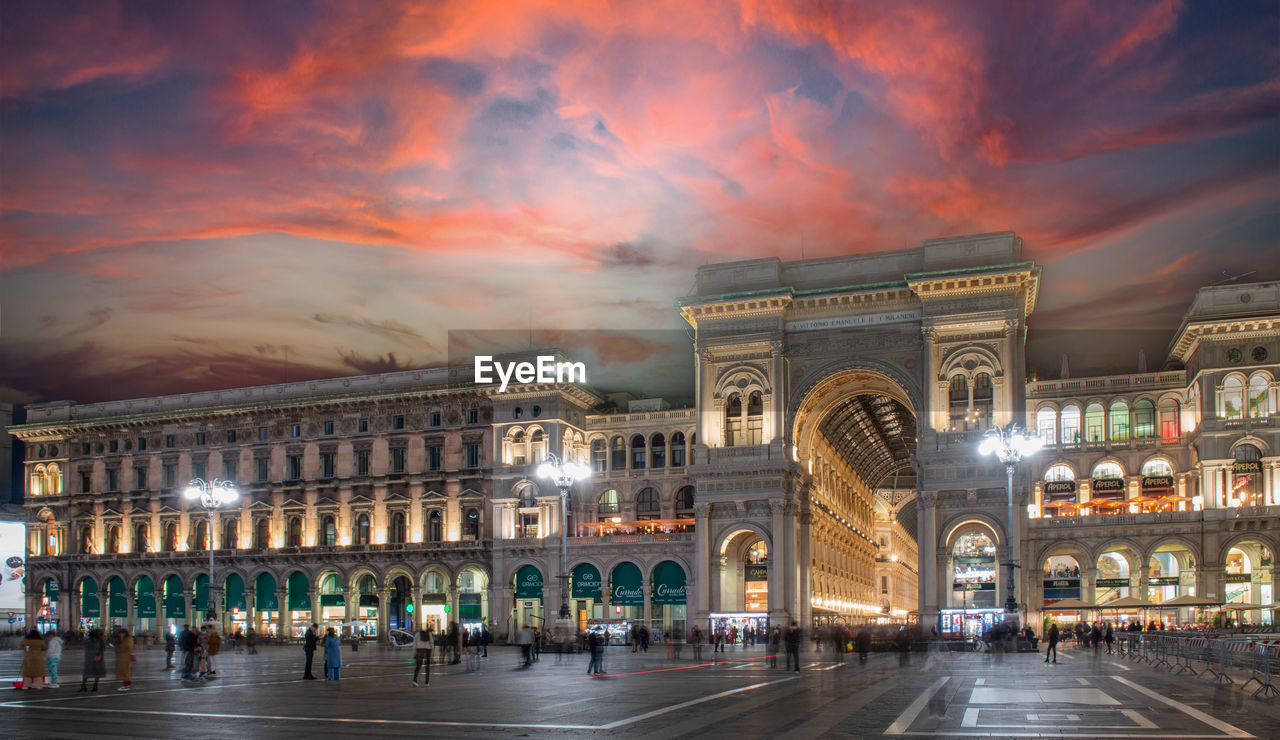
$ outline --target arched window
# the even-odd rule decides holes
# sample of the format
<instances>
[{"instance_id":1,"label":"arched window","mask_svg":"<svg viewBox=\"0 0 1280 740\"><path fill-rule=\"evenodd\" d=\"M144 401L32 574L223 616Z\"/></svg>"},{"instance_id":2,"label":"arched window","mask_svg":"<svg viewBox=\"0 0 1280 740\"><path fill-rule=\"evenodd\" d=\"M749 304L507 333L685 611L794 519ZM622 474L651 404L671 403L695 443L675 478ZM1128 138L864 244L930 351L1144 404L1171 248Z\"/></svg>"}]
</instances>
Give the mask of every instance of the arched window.
<instances>
[{"instance_id":1,"label":"arched window","mask_svg":"<svg viewBox=\"0 0 1280 740\"><path fill-rule=\"evenodd\" d=\"M1275 394L1270 387L1270 377L1264 373L1259 372L1250 377L1248 388L1248 405L1250 417L1255 418L1267 417L1276 413L1276 401Z\"/></svg>"},{"instance_id":2,"label":"arched window","mask_svg":"<svg viewBox=\"0 0 1280 740\"><path fill-rule=\"evenodd\" d=\"M650 446L651 450L650 465L651 468L664 468L666 465L667 454L665 436L660 433L654 433L650 439Z\"/></svg>"},{"instance_id":3,"label":"arched window","mask_svg":"<svg viewBox=\"0 0 1280 740\"><path fill-rule=\"evenodd\" d=\"M686 463L685 436L682 432L677 431L671 435L671 467L684 467Z\"/></svg>"},{"instance_id":4,"label":"arched window","mask_svg":"<svg viewBox=\"0 0 1280 740\"><path fill-rule=\"evenodd\" d=\"M115 554L120 552L120 529L115 524L107 527L106 538L106 547L105 552L109 554Z\"/></svg>"},{"instance_id":5,"label":"arched window","mask_svg":"<svg viewBox=\"0 0 1280 740\"><path fill-rule=\"evenodd\" d=\"M636 512L638 520L648 520L660 518L661 509L659 497L656 491L651 487L646 487L637 494L636 501Z\"/></svg>"},{"instance_id":6,"label":"arched window","mask_svg":"<svg viewBox=\"0 0 1280 740\"><path fill-rule=\"evenodd\" d=\"M1080 442L1081 436L1081 415L1079 405L1069 404L1062 409L1060 416L1061 426L1060 433L1063 446L1077 446Z\"/></svg>"},{"instance_id":7,"label":"arched window","mask_svg":"<svg viewBox=\"0 0 1280 740\"><path fill-rule=\"evenodd\" d=\"M163 548L165 552L175 552L178 548L178 531L176 522L168 522L164 528L164 533Z\"/></svg>"},{"instance_id":8,"label":"arched window","mask_svg":"<svg viewBox=\"0 0 1280 740\"><path fill-rule=\"evenodd\" d=\"M255 522L254 539L254 545L255 549L264 550L271 547L271 543L270 520L266 518L260 518Z\"/></svg>"},{"instance_id":9,"label":"arched window","mask_svg":"<svg viewBox=\"0 0 1280 740\"><path fill-rule=\"evenodd\" d=\"M428 529L428 540L431 542L443 542L443 516L441 510L431 510L428 520L429 524Z\"/></svg>"},{"instance_id":10,"label":"arched window","mask_svg":"<svg viewBox=\"0 0 1280 740\"><path fill-rule=\"evenodd\" d=\"M1044 477L1044 481L1048 482L1071 481L1075 479L1074 473L1070 467L1064 464L1054 464L1045 471Z\"/></svg>"},{"instance_id":11,"label":"arched window","mask_svg":"<svg viewBox=\"0 0 1280 740\"><path fill-rule=\"evenodd\" d=\"M1227 503L1233 506L1259 506L1265 503L1261 464L1262 453L1258 446L1246 443L1237 445L1234 450L1234 464L1231 477L1232 482Z\"/></svg>"},{"instance_id":12,"label":"arched window","mask_svg":"<svg viewBox=\"0 0 1280 740\"><path fill-rule=\"evenodd\" d=\"M143 523L135 524L134 535L134 552L140 553L149 551L149 528L147 524Z\"/></svg>"},{"instance_id":13,"label":"arched window","mask_svg":"<svg viewBox=\"0 0 1280 740\"><path fill-rule=\"evenodd\" d=\"M957 431L963 431L968 429L970 403L968 383L965 376L957 374L951 378L948 395L949 407L949 417L952 430Z\"/></svg>"},{"instance_id":14,"label":"arched window","mask_svg":"<svg viewBox=\"0 0 1280 740\"><path fill-rule=\"evenodd\" d=\"M62 479L59 466L55 464L50 464L46 470L44 491L49 495L61 495L63 490ZM57 447L52 447L50 454L57 455Z\"/></svg>"},{"instance_id":15,"label":"arched window","mask_svg":"<svg viewBox=\"0 0 1280 740\"><path fill-rule=\"evenodd\" d=\"M1037 434L1045 446L1050 446L1056 443L1056 432L1057 414L1053 408L1049 407L1043 407L1036 413Z\"/></svg>"},{"instance_id":16,"label":"arched window","mask_svg":"<svg viewBox=\"0 0 1280 740\"><path fill-rule=\"evenodd\" d=\"M337 534L336 521L335 517L331 515L327 515L323 517L321 531L322 529L322 543L324 546L331 547L337 546L338 542Z\"/></svg>"},{"instance_id":17,"label":"arched window","mask_svg":"<svg viewBox=\"0 0 1280 740\"><path fill-rule=\"evenodd\" d=\"M80 531L80 552L83 554L93 554L93 528L90 526L83 526Z\"/></svg>"},{"instance_id":18,"label":"arched window","mask_svg":"<svg viewBox=\"0 0 1280 740\"><path fill-rule=\"evenodd\" d=\"M608 489L601 494L598 500L598 514L602 515L611 515L619 513L619 497L616 489Z\"/></svg>"},{"instance_id":19,"label":"arched window","mask_svg":"<svg viewBox=\"0 0 1280 740\"><path fill-rule=\"evenodd\" d=\"M1241 418L1243 414L1244 402L1244 383L1239 375L1230 375L1224 381L1219 391L1219 417L1233 419Z\"/></svg>"},{"instance_id":20,"label":"arched window","mask_svg":"<svg viewBox=\"0 0 1280 740\"><path fill-rule=\"evenodd\" d=\"M537 497L540 492L536 485L530 482L523 485L520 490L518 496L520 508L533 508L537 507Z\"/></svg>"},{"instance_id":21,"label":"arched window","mask_svg":"<svg viewBox=\"0 0 1280 740\"><path fill-rule=\"evenodd\" d=\"M396 544L406 543L406 522L405 515L401 512L396 512L391 516L391 521L389 535L389 542Z\"/></svg>"},{"instance_id":22,"label":"arched window","mask_svg":"<svg viewBox=\"0 0 1280 740\"><path fill-rule=\"evenodd\" d=\"M194 538L192 544L193 549L202 551L209 549L209 535L208 522L203 519L199 519L195 526Z\"/></svg>"},{"instance_id":23,"label":"arched window","mask_svg":"<svg viewBox=\"0 0 1280 740\"><path fill-rule=\"evenodd\" d=\"M725 446L733 446L742 444L742 400L740 395L734 394L729 397L725 407Z\"/></svg>"},{"instance_id":24,"label":"arched window","mask_svg":"<svg viewBox=\"0 0 1280 740\"><path fill-rule=\"evenodd\" d=\"M611 455L610 466L613 471L620 471L626 469L626 447L625 440L620 436L614 436L610 443L610 451Z\"/></svg>"},{"instance_id":25,"label":"arched window","mask_svg":"<svg viewBox=\"0 0 1280 740\"><path fill-rule=\"evenodd\" d=\"M527 446L525 436L523 431L516 431L511 438L512 464L517 465L525 465L527 462Z\"/></svg>"},{"instance_id":26,"label":"arched window","mask_svg":"<svg viewBox=\"0 0 1280 740\"><path fill-rule=\"evenodd\" d=\"M646 441L643 435L635 434L631 439L632 463L632 469L636 470L643 469L646 464Z\"/></svg>"},{"instance_id":27,"label":"arched window","mask_svg":"<svg viewBox=\"0 0 1280 740\"><path fill-rule=\"evenodd\" d=\"M1129 442L1130 423L1128 405L1123 401L1114 401L1110 408L1110 432L1109 439L1114 442Z\"/></svg>"},{"instance_id":28,"label":"arched window","mask_svg":"<svg viewBox=\"0 0 1280 740\"><path fill-rule=\"evenodd\" d=\"M221 549L236 549L238 546L238 521L235 519L228 519L225 523L223 537L221 544Z\"/></svg>"},{"instance_id":29,"label":"arched window","mask_svg":"<svg viewBox=\"0 0 1280 740\"><path fill-rule=\"evenodd\" d=\"M540 462L546 458L546 446L545 435L541 429L535 429L530 436L530 460L534 462Z\"/></svg>"},{"instance_id":30,"label":"arched window","mask_svg":"<svg viewBox=\"0 0 1280 740\"><path fill-rule=\"evenodd\" d=\"M39 496L44 494L45 488L45 475L43 467L37 467L32 470L29 480L29 491L32 496Z\"/></svg>"},{"instance_id":31,"label":"arched window","mask_svg":"<svg viewBox=\"0 0 1280 740\"><path fill-rule=\"evenodd\" d=\"M360 513L356 518L355 525L354 540L356 545L366 545L370 544L370 516L366 513Z\"/></svg>"},{"instance_id":32,"label":"arched window","mask_svg":"<svg viewBox=\"0 0 1280 740\"><path fill-rule=\"evenodd\" d=\"M993 416L993 384L990 374L981 372L975 375L973 393L973 404L976 428L981 429L988 428L991 424Z\"/></svg>"},{"instance_id":33,"label":"arched window","mask_svg":"<svg viewBox=\"0 0 1280 740\"><path fill-rule=\"evenodd\" d=\"M675 499L675 510L676 518L693 518L694 514L694 486L683 486L676 492Z\"/></svg>"},{"instance_id":34,"label":"arched window","mask_svg":"<svg viewBox=\"0 0 1280 740\"><path fill-rule=\"evenodd\" d=\"M469 508L464 512L463 533L463 539L474 540L479 539L480 531L480 517L479 510L475 508Z\"/></svg>"},{"instance_id":35,"label":"arched window","mask_svg":"<svg viewBox=\"0 0 1280 740\"><path fill-rule=\"evenodd\" d=\"M1135 404L1133 412L1133 435L1135 439L1155 439L1156 432L1155 405L1149 400L1140 398Z\"/></svg>"},{"instance_id":36,"label":"arched window","mask_svg":"<svg viewBox=\"0 0 1280 740\"><path fill-rule=\"evenodd\" d=\"M302 547L302 521L300 517L292 517L289 521L287 547Z\"/></svg>"},{"instance_id":37,"label":"arched window","mask_svg":"<svg viewBox=\"0 0 1280 740\"><path fill-rule=\"evenodd\" d=\"M607 454L605 441L602 439L594 439L591 444L591 457L594 472L601 474L606 472L606 460Z\"/></svg>"},{"instance_id":38,"label":"arched window","mask_svg":"<svg viewBox=\"0 0 1280 740\"><path fill-rule=\"evenodd\" d=\"M1164 442L1177 442L1180 436L1180 408L1178 402L1172 399L1165 399L1159 403L1159 419L1160 439Z\"/></svg>"},{"instance_id":39,"label":"arched window","mask_svg":"<svg viewBox=\"0 0 1280 740\"><path fill-rule=\"evenodd\" d=\"M1085 441L1089 443L1100 443L1104 441L1104 430L1105 412L1103 406L1097 403L1094 403L1087 406L1084 419L1085 435Z\"/></svg>"},{"instance_id":40,"label":"arched window","mask_svg":"<svg viewBox=\"0 0 1280 740\"><path fill-rule=\"evenodd\" d=\"M1172 476L1174 472L1172 467L1168 461L1158 458L1154 458L1145 462L1141 469L1141 475L1146 476Z\"/></svg>"},{"instance_id":41,"label":"arched window","mask_svg":"<svg viewBox=\"0 0 1280 740\"><path fill-rule=\"evenodd\" d=\"M758 391L753 391L748 397L746 440L746 445L758 445L762 443L763 410L762 394Z\"/></svg>"},{"instance_id":42,"label":"arched window","mask_svg":"<svg viewBox=\"0 0 1280 740\"><path fill-rule=\"evenodd\" d=\"M1094 467L1091 477L1095 479L1106 479L1123 478L1124 474L1123 470L1118 463L1108 461L1100 463Z\"/></svg>"}]
</instances>

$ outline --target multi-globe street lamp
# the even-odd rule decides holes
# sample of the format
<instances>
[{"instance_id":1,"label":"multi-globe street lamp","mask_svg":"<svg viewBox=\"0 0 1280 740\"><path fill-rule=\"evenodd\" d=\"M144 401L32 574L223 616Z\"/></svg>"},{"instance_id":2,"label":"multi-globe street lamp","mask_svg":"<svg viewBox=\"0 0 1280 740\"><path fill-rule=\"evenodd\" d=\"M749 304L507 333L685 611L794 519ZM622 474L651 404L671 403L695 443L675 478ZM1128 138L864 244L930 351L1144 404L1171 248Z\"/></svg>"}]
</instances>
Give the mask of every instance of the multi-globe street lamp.
<instances>
[{"instance_id":1,"label":"multi-globe street lamp","mask_svg":"<svg viewBox=\"0 0 1280 740\"><path fill-rule=\"evenodd\" d=\"M209 583L208 590L208 608L206 620L213 623L217 619L214 595L214 512L223 505L233 503L239 498L239 493L233 482L219 479L208 481L198 478L191 480L184 492L184 497L188 499L199 499L201 505L206 509L208 517Z\"/></svg>"},{"instance_id":2,"label":"multi-globe street lamp","mask_svg":"<svg viewBox=\"0 0 1280 740\"><path fill-rule=\"evenodd\" d=\"M984 455L995 455L1004 464L1007 476L1008 518L1006 541L1008 576L1007 597L1005 608L1008 615L1015 615L1018 611L1015 570L1018 566L1018 537L1015 533L1015 507L1013 489L1013 479L1016 466L1022 459L1030 456L1039 450L1042 445L1040 438L1026 434L1016 424L1012 423L1005 428L993 427L988 430L979 448L980 453Z\"/></svg>"},{"instance_id":3,"label":"multi-globe street lamp","mask_svg":"<svg viewBox=\"0 0 1280 740\"><path fill-rule=\"evenodd\" d=\"M569 578L567 552L567 513L569 492L575 481L587 479L592 472L588 466L566 460L562 460L553 453L536 469L538 477L551 480L559 487L561 520L560 530L561 536L560 569L559 575L561 602L559 618L567 621L570 617L568 586Z\"/></svg>"}]
</instances>

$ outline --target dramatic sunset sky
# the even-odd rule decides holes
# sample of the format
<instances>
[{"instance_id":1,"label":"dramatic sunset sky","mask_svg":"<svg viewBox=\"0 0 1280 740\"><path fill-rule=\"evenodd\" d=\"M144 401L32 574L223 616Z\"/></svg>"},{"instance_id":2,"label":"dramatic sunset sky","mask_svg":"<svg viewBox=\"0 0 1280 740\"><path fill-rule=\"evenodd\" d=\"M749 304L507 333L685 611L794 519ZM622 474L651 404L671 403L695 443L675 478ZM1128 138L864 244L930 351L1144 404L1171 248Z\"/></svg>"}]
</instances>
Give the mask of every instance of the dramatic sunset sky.
<instances>
[{"instance_id":1,"label":"dramatic sunset sky","mask_svg":"<svg viewBox=\"0 0 1280 740\"><path fill-rule=\"evenodd\" d=\"M1138 345L1157 367L1170 332L1197 287L1254 269L1247 281L1280 278L1280 5L1272 2L787 2L764 0L733 2L102 2L5 2L0 10L0 398L97 400L280 381L294 379L427 366L445 361L449 329L681 329L673 301L689 293L698 264L765 256L814 257L898 249L938 236L1011 229L1024 237L1024 254L1045 266L1040 305L1031 320L1033 359L1052 378L1066 349L1074 372L1135 369Z\"/></svg>"}]
</instances>

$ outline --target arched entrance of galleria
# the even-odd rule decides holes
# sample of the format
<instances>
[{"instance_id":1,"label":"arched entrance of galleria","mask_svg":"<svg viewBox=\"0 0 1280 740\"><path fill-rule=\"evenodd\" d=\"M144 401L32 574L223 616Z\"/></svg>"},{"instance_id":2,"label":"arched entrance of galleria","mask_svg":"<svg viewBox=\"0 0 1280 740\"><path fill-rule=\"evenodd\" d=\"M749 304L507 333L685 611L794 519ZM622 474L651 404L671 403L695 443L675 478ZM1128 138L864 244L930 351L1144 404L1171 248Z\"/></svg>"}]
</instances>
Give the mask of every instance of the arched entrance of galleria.
<instances>
[{"instance_id":1,"label":"arched entrance of galleria","mask_svg":"<svg viewBox=\"0 0 1280 740\"><path fill-rule=\"evenodd\" d=\"M1039 268L1020 260L1020 240L1008 233L927 242L920 250L787 263L774 259L705 266L699 270L696 294L682 301L682 315L695 331L698 427L691 474L696 484L696 571L689 585L691 617L713 627L724 622L782 624L862 623L900 616L934 626L953 603L985 605L992 582L983 566L1008 560L1008 533L1003 471L999 463L976 454L981 435L991 426L1009 424L1024 405L1025 381L1022 336L1038 287ZM960 523L983 521L986 540L966 539L962 554L947 539ZM954 584L970 581L976 593L956 597ZM908 602L895 610L885 594L904 593ZM965 578L942 577L958 564L967 569Z\"/></svg>"}]
</instances>

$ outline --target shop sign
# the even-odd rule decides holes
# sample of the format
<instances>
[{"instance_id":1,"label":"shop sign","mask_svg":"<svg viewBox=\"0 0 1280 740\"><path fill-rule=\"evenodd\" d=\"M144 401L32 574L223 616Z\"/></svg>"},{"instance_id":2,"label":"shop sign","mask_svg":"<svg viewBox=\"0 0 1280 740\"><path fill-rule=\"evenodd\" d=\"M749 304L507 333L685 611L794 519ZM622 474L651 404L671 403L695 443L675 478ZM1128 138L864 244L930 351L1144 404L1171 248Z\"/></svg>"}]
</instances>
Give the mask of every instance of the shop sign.
<instances>
[{"instance_id":1,"label":"shop sign","mask_svg":"<svg viewBox=\"0 0 1280 740\"><path fill-rule=\"evenodd\" d=\"M598 569L591 563L582 563L575 568L572 574L571 597L575 599L593 599L598 600L602 598L603 581Z\"/></svg>"},{"instance_id":2,"label":"shop sign","mask_svg":"<svg viewBox=\"0 0 1280 740\"><path fill-rule=\"evenodd\" d=\"M1181 579L1177 576L1170 576L1168 577L1153 577L1149 578L1148 583L1151 586L1160 586L1179 585Z\"/></svg>"},{"instance_id":3,"label":"shop sign","mask_svg":"<svg viewBox=\"0 0 1280 740\"><path fill-rule=\"evenodd\" d=\"M345 606L345 595L341 593L322 593L320 598L321 606Z\"/></svg>"},{"instance_id":4,"label":"shop sign","mask_svg":"<svg viewBox=\"0 0 1280 740\"><path fill-rule=\"evenodd\" d=\"M527 565L519 569L516 578L516 589L515 598L522 599L542 599L543 583L542 575L536 567Z\"/></svg>"},{"instance_id":5,"label":"shop sign","mask_svg":"<svg viewBox=\"0 0 1280 740\"><path fill-rule=\"evenodd\" d=\"M1124 478L1114 478L1096 479L1091 479L1091 491L1094 493L1123 493L1126 487Z\"/></svg>"},{"instance_id":6,"label":"shop sign","mask_svg":"<svg viewBox=\"0 0 1280 740\"><path fill-rule=\"evenodd\" d=\"M481 619L481 609L480 598L481 594L477 592L462 592L458 594L459 607L458 612L459 619L470 619L477 620Z\"/></svg>"},{"instance_id":7,"label":"shop sign","mask_svg":"<svg viewBox=\"0 0 1280 740\"><path fill-rule=\"evenodd\" d=\"M959 557L953 558L954 563L959 564L990 564L994 558L990 556L980 556L976 557Z\"/></svg>"},{"instance_id":8,"label":"shop sign","mask_svg":"<svg viewBox=\"0 0 1280 740\"><path fill-rule=\"evenodd\" d=\"M154 618L157 616L156 611L156 602L154 584L149 578L144 576L139 582L136 606L137 606L137 618Z\"/></svg>"},{"instance_id":9,"label":"shop sign","mask_svg":"<svg viewBox=\"0 0 1280 740\"><path fill-rule=\"evenodd\" d=\"M1076 480L1068 481L1049 481L1044 484L1044 490L1045 494L1050 496L1057 495L1075 495L1077 488Z\"/></svg>"},{"instance_id":10,"label":"shop sign","mask_svg":"<svg viewBox=\"0 0 1280 740\"><path fill-rule=\"evenodd\" d=\"M620 606L642 606L644 602L644 594L640 569L632 563L621 563L613 571L611 581L611 603Z\"/></svg>"},{"instance_id":11,"label":"shop sign","mask_svg":"<svg viewBox=\"0 0 1280 740\"><path fill-rule=\"evenodd\" d=\"M60 587L57 581L49 578L45 583L45 596L49 598L51 602L58 599L60 592Z\"/></svg>"},{"instance_id":12,"label":"shop sign","mask_svg":"<svg viewBox=\"0 0 1280 740\"><path fill-rule=\"evenodd\" d=\"M1046 579L1043 584L1046 589L1052 588L1056 589L1073 588L1079 588L1080 584L1079 579L1060 579L1054 580Z\"/></svg>"},{"instance_id":13,"label":"shop sign","mask_svg":"<svg viewBox=\"0 0 1280 740\"><path fill-rule=\"evenodd\" d=\"M1232 584L1247 583L1251 582L1251 573L1228 573L1226 576L1226 583Z\"/></svg>"},{"instance_id":14,"label":"shop sign","mask_svg":"<svg viewBox=\"0 0 1280 740\"><path fill-rule=\"evenodd\" d=\"M664 561L655 567L652 600L653 604L686 604L686 575L683 568L678 564L672 561Z\"/></svg>"},{"instance_id":15,"label":"shop sign","mask_svg":"<svg viewBox=\"0 0 1280 740\"><path fill-rule=\"evenodd\" d=\"M971 583L955 583L952 590L971 591L982 591L995 590L995 582Z\"/></svg>"},{"instance_id":16,"label":"shop sign","mask_svg":"<svg viewBox=\"0 0 1280 740\"><path fill-rule=\"evenodd\" d=\"M447 603L447 595L444 593L423 593L420 598L421 603L425 605L430 604L435 605Z\"/></svg>"},{"instance_id":17,"label":"shop sign","mask_svg":"<svg viewBox=\"0 0 1280 740\"><path fill-rule=\"evenodd\" d=\"M767 581L768 577L768 564L746 564L744 567L745 581Z\"/></svg>"},{"instance_id":18,"label":"shop sign","mask_svg":"<svg viewBox=\"0 0 1280 740\"><path fill-rule=\"evenodd\" d=\"M1141 483L1142 490L1172 489L1174 485L1173 475L1159 475L1157 476L1143 476Z\"/></svg>"},{"instance_id":19,"label":"shop sign","mask_svg":"<svg viewBox=\"0 0 1280 740\"><path fill-rule=\"evenodd\" d=\"M1236 475L1248 475L1261 473L1261 463L1258 461L1237 461L1233 463L1232 472Z\"/></svg>"},{"instance_id":20,"label":"shop sign","mask_svg":"<svg viewBox=\"0 0 1280 740\"><path fill-rule=\"evenodd\" d=\"M1129 578L1098 578L1095 582L1096 588L1114 588L1129 587L1131 583Z\"/></svg>"}]
</instances>

